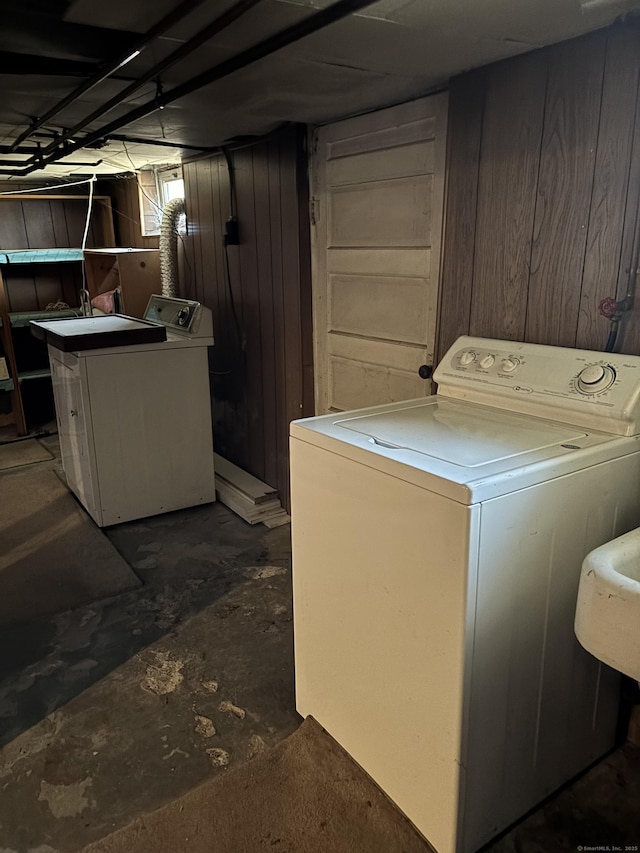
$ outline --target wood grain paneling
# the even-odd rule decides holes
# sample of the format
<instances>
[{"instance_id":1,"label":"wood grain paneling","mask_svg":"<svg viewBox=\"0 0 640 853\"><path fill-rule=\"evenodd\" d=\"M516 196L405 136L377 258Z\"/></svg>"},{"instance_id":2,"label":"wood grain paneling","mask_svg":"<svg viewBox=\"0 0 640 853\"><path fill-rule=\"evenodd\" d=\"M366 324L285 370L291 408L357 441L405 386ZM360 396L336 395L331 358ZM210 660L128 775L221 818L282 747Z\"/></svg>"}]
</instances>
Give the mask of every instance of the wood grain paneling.
<instances>
[{"instance_id":1,"label":"wood grain paneling","mask_svg":"<svg viewBox=\"0 0 640 853\"><path fill-rule=\"evenodd\" d=\"M623 227L627 205L627 188L629 181L640 64L640 31L632 29L621 32L619 38L607 40L606 60L594 181L581 294L576 346L586 348L600 348L608 333L608 321L597 313L597 306L603 298L616 295L622 247Z\"/></svg>"},{"instance_id":2,"label":"wood grain paneling","mask_svg":"<svg viewBox=\"0 0 640 853\"><path fill-rule=\"evenodd\" d=\"M595 36L572 41L550 49L545 118L539 171L525 335L527 339L554 345L575 346L579 305L592 193L602 91L606 37L600 33Z\"/></svg>"},{"instance_id":3,"label":"wood grain paneling","mask_svg":"<svg viewBox=\"0 0 640 853\"><path fill-rule=\"evenodd\" d=\"M618 351L640 354L640 178L640 86L636 95L636 105L629 179L626 195L626 202L617 290L617 299L622 300L631 294L632 310L626 315L621 327L621 332L617 347ZM636 55L640 53L640 32L638 32L636 42Z\"/></svg>"},{"instance_id":4,"label":"wood grain paneling","mask_svg":"<svg viewBox=\"0 0 640 853\"><path fill-rule=\"evenodd\" d=\"M443 283L441 293L438 357L462 333L604 350L610 323L599 315L598 305L604 296L626 296L638 230L637 212L640 199L640 26L625 23L461 76L451 83L450 101L448 181ZM634 306L617 344L620 351L640 353L640 306Z\"/></svg>"},{"instance_id":5,"label":"wood grain paneling","mask_svg":"<svg viewBox=\"0 0 640 853\"><path fill-rule=\"evenodd\" d=\"M524 334L534 212L543 121L547 66L536 54L529 54L489 70L486 79L485 116L480 165L475 249L474 280L470 325L478 335L520 341Z\"/></svg>"},{"instance_id":6,"label":"wood grain paneling","mask_svg":"<svg viewBox=\"0 0 640 853\"><path fill-rule=\"evenodd\" d=\"M282 200L281 195L284 190L280 185L281 159L280 144L273 142L269 144L267 176L269 191L269 227L270 233L274 339L278 344L274 349L274 381L277 388L286 389L289 365L287 360L286 349L282 344L285 338L285 317L284 306L287 290L283 275L283 248L285 239L282 230ZM281 428L276 431L276 482L288 481L289 464L288 459L288 431ZM276 423L282 424L289 423L287 415L287 395L286 391L275 394L275 413ZM301 265L301 288L303 285L303 265ZM307 412L313 412L312 406Z\"/></svg>"},{"instance_id":7,"label":"wood grain paneling","mask_svg":"<svg viewBox=\"0 0 640 853\"><path fill-rule=\"evenodd\" d=\"M284 506L289 506L288 432L290 419L313 413L312 362L309 260L306 177L306 162L303 150L304 133L295 129L231 153L241 245L224 247L225 222L231 213L231 194L227 164L223 155L183 165L188 226L186 261L193 279L185 285L185 294L198 299L213 310L215 344L210 358L215 451L279 490Z\"/></svg>"},{"instance_id":8,"label":"wood grain paneling","mask_svg":"<svg viewBox=\"0 0 640 853\"><path fill-rule=\"evenodd\" d=\"M436 360L443 354L458 336L469 333L473 283L478 184L485 87L485 76L483 71L464 75L450 82L447 153L446 201L441 284L439 295L439 320L436 339Z\"/></svg>"},{"instance_id":9,"label":"wood grain paneling","mask_svg":"<svg viewBox=\"0 0 640 853\"><path fill-rule=\"evenodd\" d=\"M261 340L261 308L256 237L256 204L262 202L255 197L253 161L254 149L248 148L236 153L233 159L236 184L237 211L243 211L241 225L241 246L229 248L229 252L237 261L235 267L239 275L243 341L247 367L245 374L247 426L246 442L248 469L252 474L260 470L259 478L264 480L264 438L261 433L264 389L265 380L269 380L271 372L269 362L261 362L262 353ZM262 371L254 369L262 363Z\"/></svg>"},{"instance_id":10,"label":"wood grain paneling","mask_svg":"<svg viewBox=\"0 0 640 853\"><path fill-rule=\"evenodd\" d=\"M299 378L302 387L301 396L300 417L315 414L314 361L314 347L312 325L311 235L310 230L310 187L308 171L308 162L307 137L303 135L296 146L297 162L296 176L297 181L298 213L298 249L300 260L299 270L300 284L298 289L299 299L299 312L301 320L299 327L302 358L302 372ZM287 475L288 479L288 463L289 457L287 436L287 446L280 465L286 459Z\"/></svg>"},{"instance_id":11,"label":"wood grain paneling","mask_svg":"<svg viewBox=\"0 0 640 853\"><path fill-rule=\"evenodd\" d=\"M276 374L275 354L276 340L275 336L273 278L271 259L272 253L270 217L268 160L259 156L253 158L253 188L255 199L254 231L255 235L255 256L258 261L256 274L260 299L260 359L263 364L272 363L274 382ZM277 402L275 393L265 393L263 388L262 397L262 419L264 426L263 456L264 478L265 482L277 482L278 473L277 456Z\"/></svg>"}]
</instances>

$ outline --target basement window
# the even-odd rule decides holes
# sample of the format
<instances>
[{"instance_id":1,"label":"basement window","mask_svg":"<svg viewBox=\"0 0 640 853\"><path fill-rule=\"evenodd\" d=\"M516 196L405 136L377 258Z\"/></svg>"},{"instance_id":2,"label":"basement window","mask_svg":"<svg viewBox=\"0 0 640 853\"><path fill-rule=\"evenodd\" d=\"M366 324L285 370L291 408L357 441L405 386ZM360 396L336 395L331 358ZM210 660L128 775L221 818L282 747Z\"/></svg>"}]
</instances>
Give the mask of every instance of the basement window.
<instances>
[{"instance_id":1,"label":"basement window","mask_svg":"<svg viewBox=\"0 0 640 853\"><path fill-rule=\"evenodd\" d=\"M159 179L163 205L176 198L184 198L184 183L181 172L173 171L169 172L163 172L158 175Z\"/></svg>"},{"instance_id":2,"label":"basement window","mask_svg":"<svg viewBox=\"0 0 640 853\"><path fill-rule=\"evenodd\" d=\"M142 169L137 173L141 231L143 236L156 236L160 234L163 208L170 201L176 198L184 198L184 184L181 166L169 166L169 167Z\"/></svg>"}]
</instances>

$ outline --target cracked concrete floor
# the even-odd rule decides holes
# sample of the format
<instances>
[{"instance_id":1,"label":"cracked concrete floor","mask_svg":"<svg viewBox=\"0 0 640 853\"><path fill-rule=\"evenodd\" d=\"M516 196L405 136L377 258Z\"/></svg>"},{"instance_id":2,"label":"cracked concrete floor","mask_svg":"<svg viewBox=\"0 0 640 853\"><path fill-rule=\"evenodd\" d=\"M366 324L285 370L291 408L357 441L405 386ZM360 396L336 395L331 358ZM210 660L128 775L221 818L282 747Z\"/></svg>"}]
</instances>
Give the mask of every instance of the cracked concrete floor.
<instances>
[{"instance_id":1,"label":"cracked concrete floor","mask_svg":"<svg viewBox=\"0 0 640 853\"><path fill-rule=\"evenodd\" d=\"M0 853L71 853L142 813L159 807L215 773L222 772L288 736L301 722L294 709L292 651L289 528L250 527L219 503L109 528L105 534L144 581L144 587L55 616L0 631Z\"/></svg>"},{"instance_id":2,"label":"cracked concrete floor","mask_svg":"<svg viewBox=\"0 0 640 853\"><path fill-rule=\"evenodd\" d=\"M289 528L250 527L219 504L112 527L105 534L144 581L142 588L53 617L0 631L0 853L73 853L89 842L174 799L212 775L220 774L287 737L301 722L294 709ZM492 853L557 853L577 850L577 845L640 844L640 750L627 743L487 848ZM55 437L42 441L57 456L44 466L59 467Z\"/></svg>"}]
</instances>

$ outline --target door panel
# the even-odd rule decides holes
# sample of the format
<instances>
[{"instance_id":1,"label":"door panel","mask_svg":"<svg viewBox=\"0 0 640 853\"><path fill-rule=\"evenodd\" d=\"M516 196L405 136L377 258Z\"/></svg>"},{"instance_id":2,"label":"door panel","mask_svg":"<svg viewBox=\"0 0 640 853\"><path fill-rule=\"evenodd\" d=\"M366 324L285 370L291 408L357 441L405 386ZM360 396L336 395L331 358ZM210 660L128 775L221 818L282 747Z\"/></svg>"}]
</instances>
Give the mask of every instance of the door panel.
<instances>
[{"instance_id":1,"label":"door panel","mask_svg":"<svg viewBox=\"0 0 640 853\"><path fill-rule=\"evenodd\" d=\"M318 413L389 402L430 394L431 383L418 377L419 366L433 363L443 205L447 95L438 95L324 127L316 131L312 167L312 256L314 299L314 329L316 377L316 409Z\"/></svg>"},{"instance_id":2,"label":"door panel","mask_svg":"<svg viewBox=\"0 0 640 853\"><path fill-rule=\"evenodd\" d=\"M414 247L430 245L430 220L431 176L411 177L400 179L362 182L356 185L334 187L329 196L329 239L327 248L342 247Z\"/></svg>"},{"instance_id":3,"label":"door panel","mask_svg":"<svg viewBox=\"0 0 640 853\"><path fill-rule=\"evenodd\" d=\"M365 362L336 358L331 355L329 363L329 378L332 391L332 408L342 411L377 405L382 394L388 399L403 400L416 398L424 394L424 383L417 374Z\"/></svg>"},{"instance_id":4,"label":"door panel","mask_svg":"<svg viewBox=\"0 0 640 853\"><path fill-rule=\"evenodd\" d=\"M410 343L423 344L428 325L428 318L431 296L430 289L422 278L352 275L329 275L329 325L332 331L343 331L383 339L389 338Z\"/></svg>"},{"instance_id":5,"label":"door panel","mask_svg":"<svg viewBox=\"0 0 640 853\"><path fill-rule=\"evenodd\" d=\"M58 429L64 472L69 486L94 517L97 503L91 466L89 442L86 419L88 415L83 394L81 372L79 362L72 368L54 357L50 360Z\"/></svg>"},{"instance_id":6,"label":"door panel","mask_svg":"<svg viewBox=\"0 0 640 853\"><path fill-rule=\"evenodd\" d=\"M409 145L405 144L388 150L384 159L380 158L378 151L370 151L350 156L344 156L331 160L327 164L327 176L333 187L342 183L349 184L359 181L365 181L374 175L379 180L403 177L410 175L432 175L434 170L434 141L427 141Z\"/></svg>"}]
</instances>

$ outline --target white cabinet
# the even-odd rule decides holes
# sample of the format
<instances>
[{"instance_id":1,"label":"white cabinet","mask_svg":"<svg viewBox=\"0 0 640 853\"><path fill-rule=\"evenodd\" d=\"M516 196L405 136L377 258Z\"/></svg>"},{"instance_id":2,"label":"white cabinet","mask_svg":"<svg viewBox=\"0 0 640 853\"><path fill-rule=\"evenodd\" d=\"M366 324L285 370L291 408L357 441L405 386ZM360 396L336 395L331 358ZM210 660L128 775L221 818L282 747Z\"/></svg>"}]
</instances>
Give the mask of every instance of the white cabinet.
<instances>
[{"instance_id":1,"label":"white cabinet","mask_svg":"<svg viewBox=\"0 0 640 853\"><path fill-rule=\"evenodd\" d=\"M49 347L63 466L69 486L100 527L214 501L215 492L207 346L187 346L176 340L153 344L69 353Z\"/></svg>"}]
</instances>

